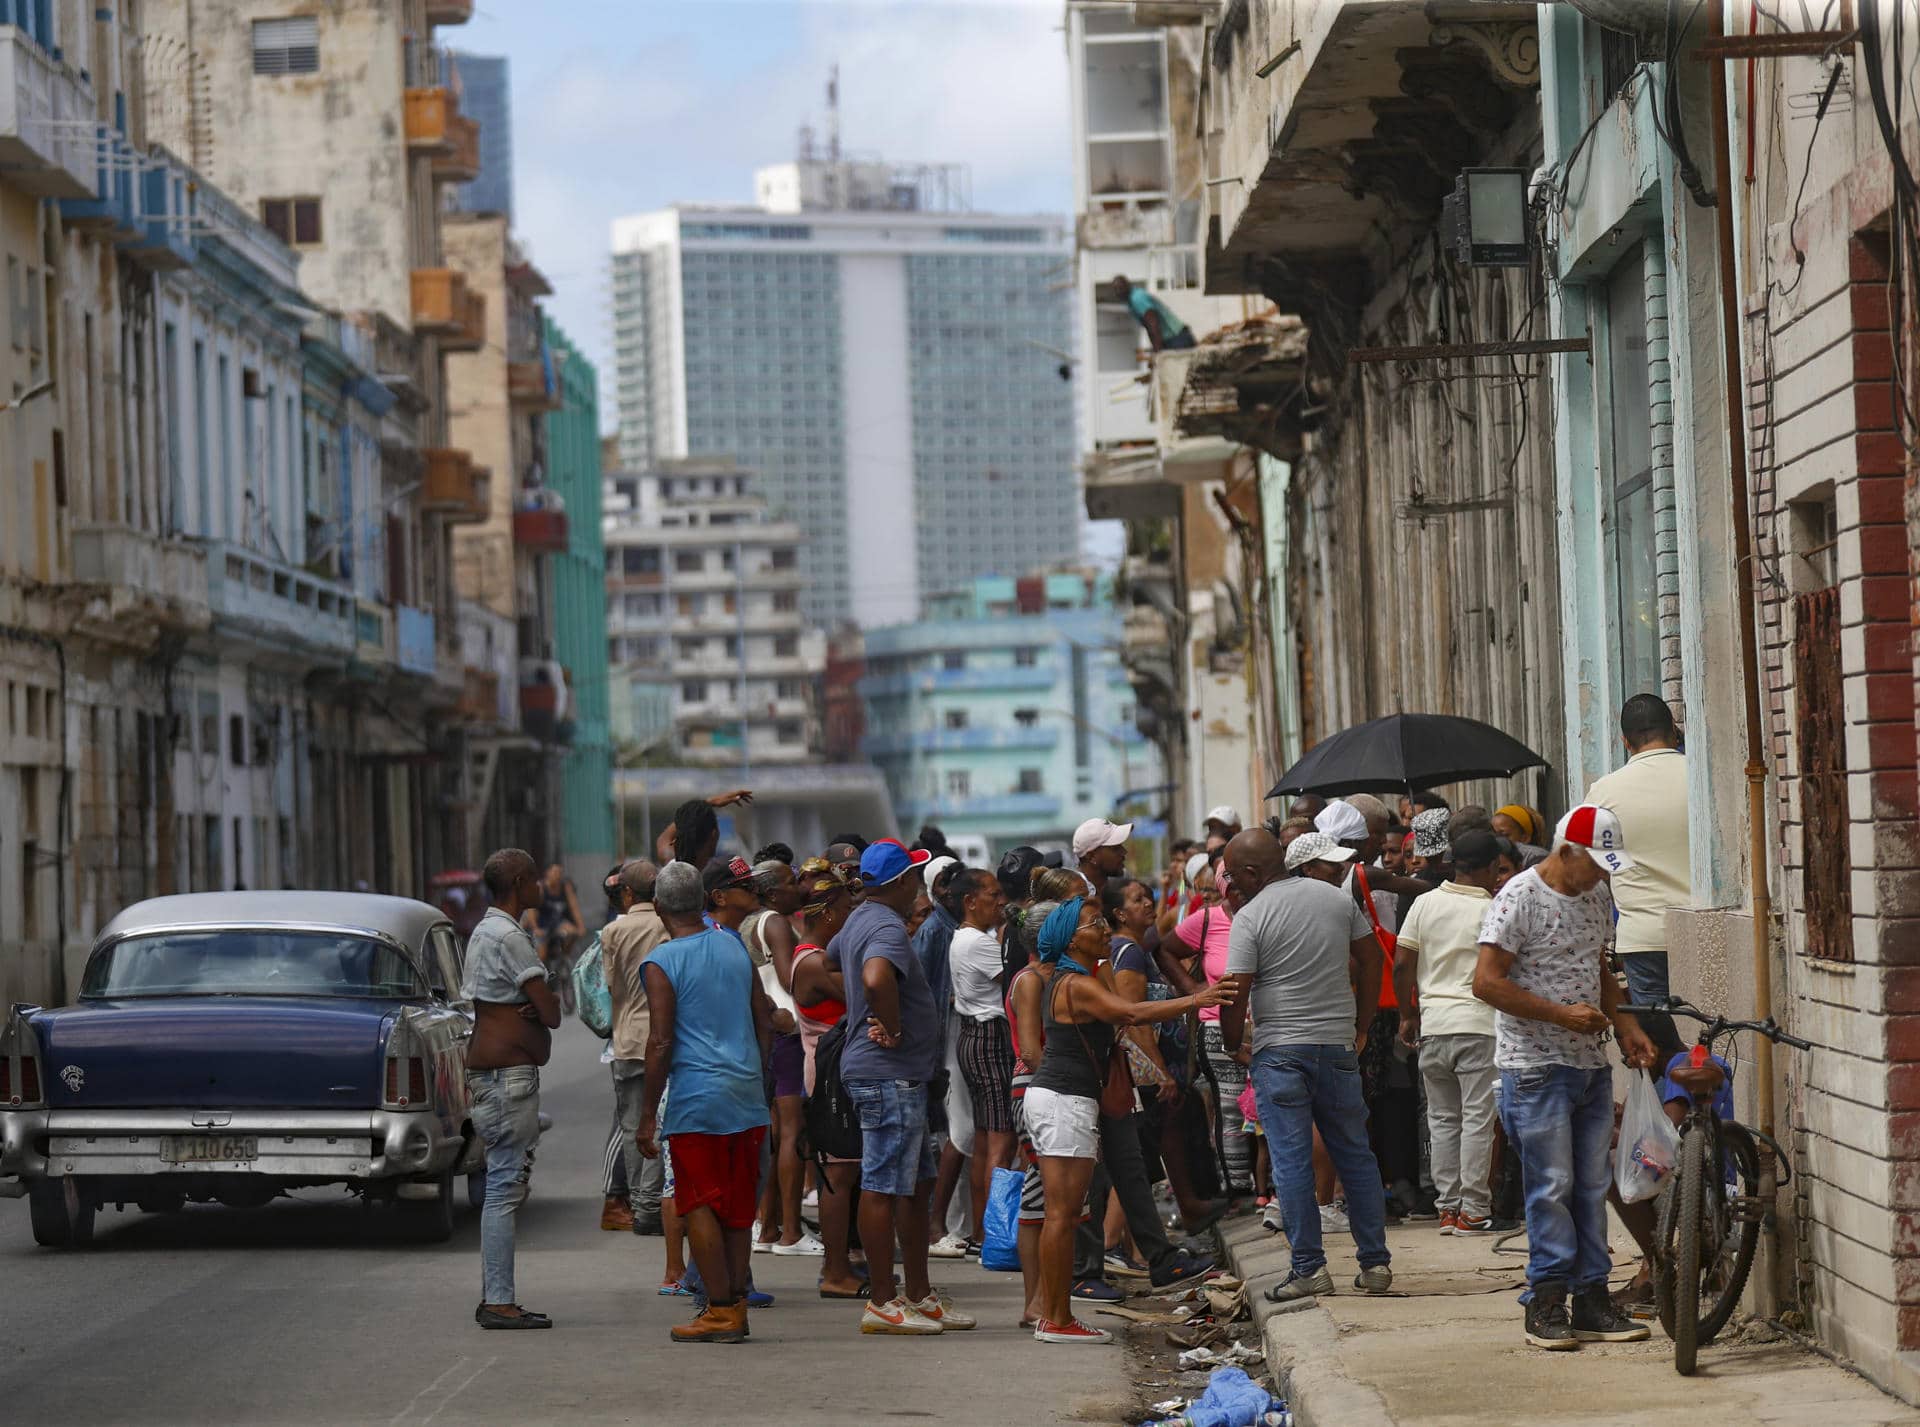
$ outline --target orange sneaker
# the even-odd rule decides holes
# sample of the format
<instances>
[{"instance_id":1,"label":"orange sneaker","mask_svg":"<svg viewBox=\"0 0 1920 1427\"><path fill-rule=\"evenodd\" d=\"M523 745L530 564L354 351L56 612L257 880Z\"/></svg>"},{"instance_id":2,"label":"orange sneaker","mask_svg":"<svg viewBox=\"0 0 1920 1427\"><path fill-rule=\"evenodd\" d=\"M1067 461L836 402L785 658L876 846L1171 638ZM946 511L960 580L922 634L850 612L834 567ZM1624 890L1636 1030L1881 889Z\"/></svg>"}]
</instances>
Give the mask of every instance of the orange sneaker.
<instances>
[{"instance_id":1,"label":"orange sneaker","mask_svg":"<svg viewBox=\"0 0 1920 1427\"><path fill-rule=\"evenodd\" d=\"M1449 1236L1454 1233L1458 1215L1458 1211L1451 1209L1444 1209L1440 1212L1438 1229L1440 1234Z\"/></svg>"}]
</instances>

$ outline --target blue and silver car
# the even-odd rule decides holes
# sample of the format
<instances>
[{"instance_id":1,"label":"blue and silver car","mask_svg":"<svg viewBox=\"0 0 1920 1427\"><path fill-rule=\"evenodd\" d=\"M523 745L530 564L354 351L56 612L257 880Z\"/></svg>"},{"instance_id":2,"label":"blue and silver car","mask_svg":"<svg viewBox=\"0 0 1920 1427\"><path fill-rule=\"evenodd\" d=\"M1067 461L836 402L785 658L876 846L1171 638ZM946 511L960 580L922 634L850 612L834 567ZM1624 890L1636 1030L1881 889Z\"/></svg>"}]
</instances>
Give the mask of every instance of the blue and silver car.
<instances>
[{"instance_id":1,"label":"blue and silver car","mask_svg":"<svg viewBox=\"0 0 1920 1427\"><path fill-rule=\"evenodd\" d=\"M289 1190L339 1183L409 1216L423 1239L445 1239L453 1228L455 1178L480 1172L484 1154L470 1123L464 1068L473 1017L460 997L460 956L451 922L441 910L406 898L322 892L236 892L162 897L132 905L107 925L89 954L77 1003L56 1009L14 1005L0 1033L0 1194L29 1198L34 1236L41 1245L67 1248L91 1241L96 1211L110 1204L168 1213L193 1200L256 1207Z\"/></svg>"}]
</instances>

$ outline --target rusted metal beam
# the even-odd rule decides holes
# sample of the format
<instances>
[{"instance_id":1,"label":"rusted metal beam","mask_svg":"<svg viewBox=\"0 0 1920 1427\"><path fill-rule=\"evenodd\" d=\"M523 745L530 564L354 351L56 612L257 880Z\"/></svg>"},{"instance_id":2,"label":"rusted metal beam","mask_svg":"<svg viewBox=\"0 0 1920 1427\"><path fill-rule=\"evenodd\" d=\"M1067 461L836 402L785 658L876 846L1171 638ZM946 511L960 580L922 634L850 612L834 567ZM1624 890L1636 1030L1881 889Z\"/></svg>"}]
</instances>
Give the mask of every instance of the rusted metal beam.
<instances>
[{"instance_id":1,"label":"rusted metal beam","mask_svg":"<svg viewBox=\"0 0 1920 1427\"><path fill-rule=\"evenodd\" d=\"M1691 59L1702 61L1774 58L1790 56L1823 56L1837 49L1851 46L1857 37L1857 30L1843 29L1791 33L1733 34L1708 38L1691 52Z\"/></svg>"},{"instance_id":2,"label":"rusted metal beam","mask_svg":"<svg viewBox=\"0 0 1920 1427\"><path fill-rule=\"evenodd\" d=\"M1349 349L1346 359L1351 363L1442 360L1490 356L1512 356L1591 352L1590 337L1388 347L1357 347Z\"/></svg>"}]
</instances>

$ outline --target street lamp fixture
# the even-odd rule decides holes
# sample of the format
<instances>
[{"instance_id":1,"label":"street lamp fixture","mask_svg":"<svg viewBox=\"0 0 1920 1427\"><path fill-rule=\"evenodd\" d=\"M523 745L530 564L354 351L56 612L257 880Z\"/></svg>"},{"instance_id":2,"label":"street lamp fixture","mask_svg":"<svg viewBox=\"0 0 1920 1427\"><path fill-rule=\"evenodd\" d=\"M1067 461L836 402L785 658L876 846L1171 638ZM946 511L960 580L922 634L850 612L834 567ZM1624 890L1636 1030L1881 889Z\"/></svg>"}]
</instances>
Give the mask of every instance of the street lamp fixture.
<instances>
[{"instance_id":1,"label":"street lamp fixture","mask_svg":"<svg viewBox=\"0 0 1920 1427\"><path fill-rule=\"evenodd\" d=\"M1528 266L1530 257L1527 192L1528 172L1519 168L1472 168L1463 170L1455 188L1443 203L1443 221L1450 223L1457 261L1472 267Z\"/></svg>"}]
</instances>

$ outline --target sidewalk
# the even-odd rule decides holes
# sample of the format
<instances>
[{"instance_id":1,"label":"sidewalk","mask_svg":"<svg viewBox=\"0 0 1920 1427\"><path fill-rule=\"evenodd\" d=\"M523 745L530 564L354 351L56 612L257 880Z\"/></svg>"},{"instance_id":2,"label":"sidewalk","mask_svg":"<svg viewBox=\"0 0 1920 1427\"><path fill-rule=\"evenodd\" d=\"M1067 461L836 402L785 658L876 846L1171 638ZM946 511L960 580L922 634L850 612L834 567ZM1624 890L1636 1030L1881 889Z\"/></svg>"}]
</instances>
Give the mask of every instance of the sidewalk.
<instances>
[{"instance_id":1,"label":"sidewalk","mask_svg":"<svg viewBox=\"0 0 1920 1427\"><path fill-rule=\"evenodd\" d=\"M1287 1243L1248 1214L1221 1226L1233 1270L1245 1279L1269 1363L1300 1427L1483 1427L1487 1422L1641 1426L1674 1413L1705 1414L1694 1421L1920 1425L1920 1413L1825 1359L1764 1328L1742 1334L1737 1323L1701 1353L1698 1374L1683 1379L1672 1368L1671 1344L1656 1322L1646 1343L1583 1346L1577 1353L1546 1353L1524 1343L1517 1294L1524 1281L1524 1257L1494 1252L1495 1239L1442 1237L1430 1221L1388 1229L1395 1273L1394 1296L1368 1297L1350 1287L1357 1268L1349 1235L1326 1240L1336 1294L1303 1305L1279 1307L1265 1301L1264 1291L1288 1271ZM1631 1245L1615 1225L1614 1262L1628 1263Z\"/></svg>"}]
</instances>

